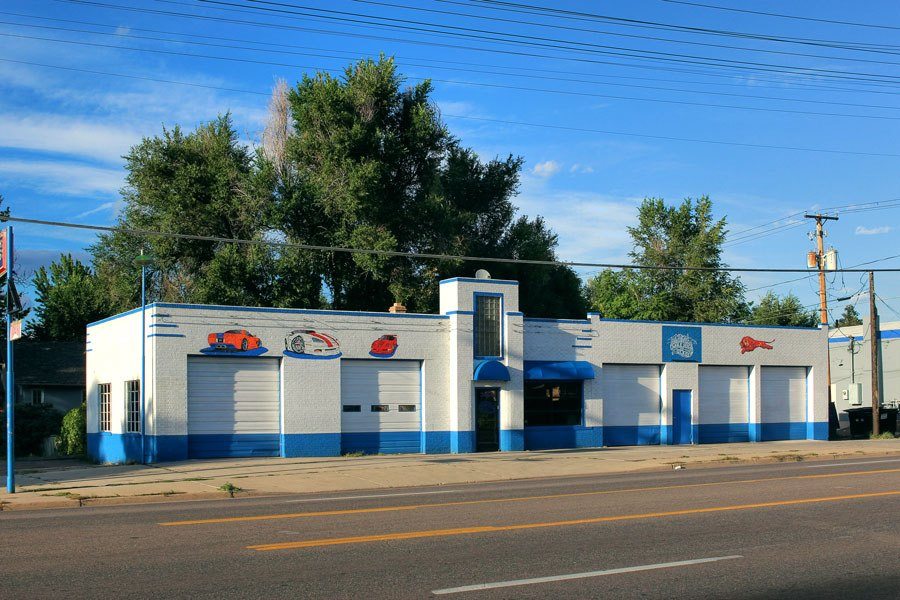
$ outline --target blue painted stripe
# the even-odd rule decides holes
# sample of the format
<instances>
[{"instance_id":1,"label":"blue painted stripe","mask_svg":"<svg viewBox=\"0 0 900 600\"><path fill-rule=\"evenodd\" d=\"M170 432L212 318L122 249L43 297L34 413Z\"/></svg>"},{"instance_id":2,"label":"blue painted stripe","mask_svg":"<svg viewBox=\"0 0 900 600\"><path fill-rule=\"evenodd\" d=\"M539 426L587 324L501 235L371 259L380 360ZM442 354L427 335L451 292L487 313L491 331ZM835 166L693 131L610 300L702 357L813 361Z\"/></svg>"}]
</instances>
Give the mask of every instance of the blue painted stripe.
<instances>
[{"instance_id":1,"label":"blue painted stripe","mask_svg":"<svg viewBox=\"0 0 900 600\"><path fill-rule=\"evenodd\" d=\"M508 430L500 429L500 451L521 451L525 449L525 439L524 431L520 429L514 430Z\"/></svg>"},{"instance_id":2,"label":"blue painted stripe","mask_svg":"<svg viewBox=\"0 0 900 600\"><path fill-rule=\"evenodd\" d=\"M587 348L589 349L593 347L590 345L574 345L571 347L576 348Z\"/></svg>"},{"instance_id":3,"label":"blue painted stripe","mask_svg":"<svg viewBox=\"0 0 900 600\"><path fill-rule=\"evenodd\" d=\"M648 445L659 445L661 434L659 425L649 425L645 426L603 426L603 442L605 446Z\"/></svg>"},{"instance_id":4,"label":"blue painted stripe","mask_svg":"<svg viewBox=\"0 0 900 600\"><path fill-rule=\"evenodd\" d=\"M539 450L573 448L600 447L602 443L602 427L571 426L534 426L525 428L525 450Z\"/></svg>"},{"instance_id":5,"label":"blue painted stripe","mask_svg":"<svg viewBox=\"0 0 900 600\"><path fill-rule=\"evenodd\" d=\"M757 325L730 323L685 322L641 320L601 318L601 322L635 323L648 324L680 325L685 326L694 325L716 327L732 327L749 328L772 329L781 329L804 330L817 331L821 327L804 327L788 326L766 325Z\"/></svg>"},{"instance_id":6,"label":"blue painted stripe","mask_svg":"<svg viewBox=\"0 0 900 600\"><path fill-rule=\"evenodd\" d=\"M248 457L269 457L280 456L280 434L195 434L188 436L188 454L190 458L225 458Z\"/></svg>"},{"instance_id":7,"label":"blue painted stripe","mask_svg":"<svg viewBox=\"0 0 900 600\"><path fill-rule=\"evenodd\" d=\"M176 324L170 323L153 323L149 325L149 327L154 328L176 328L180 327Z\"/></svg>"},{"instance_id":8,"label":"blue painted stripe","mask_svg":"<svg viewBox=\"0 0 900 600\"><path fill-rule=\"evenodd\" d=\"M475 315L474 311L462 310L452 310L454 311L449 311L444 314L448 316L454 314L467 315Z\"/></svg>"},{"instance_id":9,"label":"blue painted stripe","mask_svg":"<svg viewBox=\"0 0 900 600\"><path fill-rule=\"evenodd\" d=\"M340 456L340 433L305 433L303 434L281 434L281 454L285 457L303 457Z\"/></svg>"},{"instance_id":10,"label":"blue painted stripe","mask_svg":"<svg viewBox=\"0 0 900 600\"><path fill-rule=\"evenodd\" d=\"M541 322L564 323L590 324L590 321L585 319L564 319L542 318L527 318L527 317L523 320L533 322Z\"/></svg>"},{"instance_id":11,"label":"blue painted stripe","mask_svg":"<svg viewBox=\"0 0 900 600\"><path fill-rule=\"evenodd\" d=\"M524 313L515 311L509 311L505 313L508 316L524 316Z\"/></svg>"},{"instance_id":12,"label":"blue painted stripe","mask_svg":"<svg viewBox=\"0 0 900 600\"><path fill-rule=\"evenodd\" d=\"M447 279L439 281L440 285L456 282L471 283L505 285L509 285L518 286L520 282L512 280L488 279L483 279L459 277Z\"/></svg>"},{"instance_id":13,"label":"blue painted stripe","mask_svg":"<svg viewBox=\"0 0 900 600\"><path fill-rule=\"evenodd\" d=\"M581 341L593 341L594 338L592 337L576 337L576 340Z\"/></svg>"},{"instance_id":14,"label":"blue painted stripe","mask_svg":"<svg viewBox=\"0 0 900 600\"><path fill-rule=\"evenodd\" d=\"M453 453L469 453L475 451L475 431L450 431L451 451Z\"/></svg>"},{"instance_id":15,"label":"blue painted stripe","mask_svg":"<svg viewBox=\"0 0 900 600\"><path fill-rule=\"evenodd\" d=\"M342 433L340 441L342 454L352 452L363 452L367 454L377 454L416 453L420 452L420 432L416 431L408 432L364 432Z\"/></svg>"},{"instance_id":16,"label":"blue painted stripe","mask_svg":"<svg viewBox=\"0 0 900 600\"><path fill-rule=\"evenodd\" d=\"M595 331L592 329L581 329L582 333L592 333Z\"/></svg>"},{"instance_id":17,"label":"blue painted stripe","mask_svg":"<svg viewBox=\"0 0 900 600\"><path fill-rule=\"evenodd\" d=\"M91 432L87 434L87 453L96 462L118 464L128 462L141 462L141 435L136 433Z\"/></svg>"},{"instance_id":18,"label":"blue painted stripe","mask_svg":"<svg viewBox=\"0 0 900 600\"><path fill-rule=\"evenodd\" d=\"M798 440L807 439L807 422L759 423L761 441L792 440Z\"/></svg>"},{"instance_id":19,"label":"blue painted stripe","mask_svg":"<svg viewBox=\"0 0 900 600\"><path fill-rule=\"evenodd\" d=\"M748 423L726 423L724 424L701 424L696 426L699 443L725 443L750 442L750 432Z\"/></svg>"},{"instance_id":20,"label":"blue painted stripe","mask_svg":"<svg viewBox=\"0 0 900 600\"><path fill-rule=\"evenodd\" d=\"M169 314L159 313L155 313L151 315L150 314L150 318L168 318L172 316ZM155 304L154 304L150 306L155 306Z\"/></svg>"},{"instance_id":21,"label":"blue painted stripe","mask_svg":"<svg viewBox=\"0 0 900 600\"><path fill-rule=\"evenodd\" d=\"M134 309L105 318L88 324L85 326L88 328L108 322L134 314L139 313L142 309L139 307Z\"/></svg>"},{"instance_id":22,"label":"blue painted stripe","mask_svg":"<svg viewBox=\"0 0 900 600\"><path fill-rule=\"evenodd\" d=\"M148 338L153 337L163 337L178 338L182 338L187 337L183 334L171 334L157 333L153 333L147 335Z\"/></svg>"},{"instance_id":23,"label":"blue painted stripe","mask_svg":"<svg viewBox=\"0 0 900 600\"><path fill-rule=\"evenodd\" d=\"M409 313L368 312L308 309L295 309L260 307L250 307L215 305L182 304L162 303L155 303L147 307L155 307L195 310L206 310L267 313L272 314L292 314L327 315L361 317L396 318L443 319L449 318L444 315Z\"/></svg>"},{"instance_id":24,"label":"blue painted stripe","mask_svg":"<svg viewBox=\"0 0 900 600\"><path fill-rule=\"evenodd\" d=\"M881 330L878 335L882 339L893 339L900 338L900 330ZM848 335L847 337L831 337L828 342L834 344L837 343L849 343L850 339ZM864 335L856 336L856 342L862 342Z\"/></svg>"},{"instance_id":25,"label":"blue painted stripe","mask_svg":"<svg viewBox=\"0 0 900 600\"><path fill-rule=\"evenodd\" d=\"M426 431L421 433L424 438L424 452L427 454L451 453L451 435L450 431Z\"/></svg>"}]
</instances>

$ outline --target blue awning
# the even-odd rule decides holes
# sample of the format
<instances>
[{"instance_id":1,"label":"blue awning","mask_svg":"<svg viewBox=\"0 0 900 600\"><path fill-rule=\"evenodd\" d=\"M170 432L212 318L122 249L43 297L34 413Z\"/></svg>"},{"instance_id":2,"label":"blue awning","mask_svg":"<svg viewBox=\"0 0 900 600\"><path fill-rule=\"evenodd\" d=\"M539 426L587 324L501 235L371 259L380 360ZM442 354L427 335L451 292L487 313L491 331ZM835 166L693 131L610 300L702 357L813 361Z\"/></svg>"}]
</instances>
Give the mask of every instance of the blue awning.
<instances>
[{"instance_id":1,"label":"blue awning","mask_svg":"<svg viewBox=\"0 0 900 600\"><path fill-rule=\"evenodd\" d=\"M475 381L510 381L510 375L507 367L501 362L497 360L476 360L475 365L473 379Z\"/></svg>"},{"instance_id":2,"label":"blue awning","mask_svg":"<svg viewBox=\"0 0 900 600\"><path fill-rule=\"evenodd\" d=\"M576 380L595 379L593 367L588 361L525 361L524 366L524 380Z\"/></svg>"}]
</instances>

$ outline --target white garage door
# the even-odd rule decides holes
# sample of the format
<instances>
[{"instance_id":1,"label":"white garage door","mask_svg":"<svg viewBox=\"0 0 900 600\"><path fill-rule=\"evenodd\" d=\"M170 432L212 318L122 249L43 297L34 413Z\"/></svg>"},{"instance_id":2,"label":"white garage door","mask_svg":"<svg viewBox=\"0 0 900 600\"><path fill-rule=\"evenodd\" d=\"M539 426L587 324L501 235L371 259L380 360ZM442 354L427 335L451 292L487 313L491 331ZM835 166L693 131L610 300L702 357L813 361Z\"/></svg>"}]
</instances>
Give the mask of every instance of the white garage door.
<instances>
[{"instance_id":1,"label":"white garage door","mask_svg":"<svg viewBox=\"0 0 900 600\"><path fill-rule=\"evenodd\" d=\"M806 439L807 369L804 367L762 367L761 376L761 439L766 440L793 439Z\"/></svg>"},{"instance_id":2,"label":"white garage door","mask_svg":"<svg viewBox=\"0 0 900 600\"><path fill-rule=\"evenodd\" d=\"M192 357L188 359L188 446L190 457L214 457L275 456L279 454L280 415L279 390L279 360L265 358L208 357Z\"/></svg>"},{"instance_id":3,"label":"white garage door","mask_svg":"<svg viewBox=\"0 0 900 600\"><path fill-rule=\"evenodd\" d=\"M342 437L342 452L393 453L420 451L421 395L421 367L419 361L351 360L342 360L341 367Z\"/></svg>"},{"instance_id":4,"label":"white garage door","mask_svg":"<svg viewBox=\"0 0 900 600\"><path fill-rule=\"evenodd\" d=\"M704 443L733 442L749 442L748 411L749 379L749 368L740 366L699 366L699 442Z\"/></svg>"},{"instance_id":5,"label":"white garage door","mask_svg":"<svg viewBox=\"0 0 900 600\"><path fill-rule=\"evenodd\" d=\"M601 377L604 391L603 404L603 444L609 446L647 444L660 444L660 367L656 365L613 365L603 365Z\"/></svg>"}]
</instances>

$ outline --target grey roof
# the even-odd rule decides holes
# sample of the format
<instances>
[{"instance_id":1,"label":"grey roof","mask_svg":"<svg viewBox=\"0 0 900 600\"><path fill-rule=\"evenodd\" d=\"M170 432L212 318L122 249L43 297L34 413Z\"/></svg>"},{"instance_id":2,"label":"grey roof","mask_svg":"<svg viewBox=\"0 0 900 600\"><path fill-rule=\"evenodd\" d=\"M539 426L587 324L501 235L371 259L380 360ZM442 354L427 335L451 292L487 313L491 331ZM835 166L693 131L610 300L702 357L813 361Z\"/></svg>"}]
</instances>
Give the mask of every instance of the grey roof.
<instances>
[{"instance_id":1,"label":"grey roof","mask_svg":"<svg viewBox=\"0 0 900 600\"><path fill-rule=\"evenodd\" d=\"M72 342L40 342L23 339L13 342L13 354L15 361L15 384L23 385L85 386L85 343L80 341ZM5 366L6 360L5 340L0 346L0 357Z\"/></svg>"}]
</instances>

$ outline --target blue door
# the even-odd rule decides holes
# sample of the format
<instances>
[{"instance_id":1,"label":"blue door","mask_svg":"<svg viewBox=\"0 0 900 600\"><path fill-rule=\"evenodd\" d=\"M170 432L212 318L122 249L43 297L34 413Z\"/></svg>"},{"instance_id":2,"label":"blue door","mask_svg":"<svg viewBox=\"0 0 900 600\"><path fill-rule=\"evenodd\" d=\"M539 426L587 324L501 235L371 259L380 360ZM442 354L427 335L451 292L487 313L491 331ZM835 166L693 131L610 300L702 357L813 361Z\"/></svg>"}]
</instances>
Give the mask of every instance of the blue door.
<instances>
[{"instance_id":1,"label":"blue door","mask_svg":"<svg viewBox=\"0 0 900 600\"><path fill-rule=\"evenodd\" d=\"M673 390L672 417L673 444L691 444L692 440L692 419L691 406L692 394L691 390Z\"/></svg>"}]
</instances>

